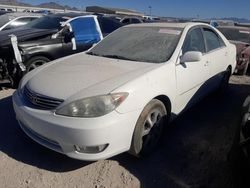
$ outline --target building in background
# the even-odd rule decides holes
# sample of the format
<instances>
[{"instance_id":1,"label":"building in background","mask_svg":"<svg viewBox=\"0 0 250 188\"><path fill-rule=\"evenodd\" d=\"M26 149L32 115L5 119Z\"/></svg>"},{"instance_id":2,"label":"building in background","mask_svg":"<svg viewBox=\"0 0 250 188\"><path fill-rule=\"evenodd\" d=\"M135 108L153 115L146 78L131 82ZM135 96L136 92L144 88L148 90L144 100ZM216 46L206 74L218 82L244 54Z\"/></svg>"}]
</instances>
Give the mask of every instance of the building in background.
<instances>
[{"instance_id":1,"label":"building in background","mask_svg":"<svg viewBox=\"0 0 250 188\"><path fill-rule=\"evenodd\" d=\"M86 12L90 12L102 14L118 15L123 16L128 16L143 17L144 15L143 13L137 12L133 10L128 9L112 8L103 7L97 6L89 6L87 7L86 8Z\"/></svg>"}]
</instances>

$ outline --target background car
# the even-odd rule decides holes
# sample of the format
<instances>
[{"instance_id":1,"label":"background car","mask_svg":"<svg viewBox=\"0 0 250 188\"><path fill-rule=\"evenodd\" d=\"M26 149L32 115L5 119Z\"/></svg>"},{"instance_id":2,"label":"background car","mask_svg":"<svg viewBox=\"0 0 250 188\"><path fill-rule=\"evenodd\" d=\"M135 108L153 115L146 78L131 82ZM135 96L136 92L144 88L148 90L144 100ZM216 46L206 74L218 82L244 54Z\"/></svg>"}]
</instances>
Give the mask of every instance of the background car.
<instances>
[{"instance_id":1,"label":"background car","mask_svg":"<svg viewBox=\"0 0 250 188\"><path fill-rule=\"evenodd\" d=\"M57 60L32 71L25 75L20 84L18 89L13 95L13 104L17 119L23 131L34 140L44 146L73 158L84 160L95 160L104 159L128 151L136 157L141 157L147 155L155 149L159 143L163 130L168 124L168 120L172 119L200 100L214 90L225 91L230 76L236 65L236 47L228 42L226 38L212 26L198 23L153 23L151 24L135 24L122 27L110 34L87 52L77 54Z\"/></svg>"},{"instance_id":2,"label":"background car","mask_svg":"<svg viewBox=\"0 0 250 188\"><path fill-rule=\"evenodd\" d=\"M114 19L94 15L84 16L78 14L74 14L58 14L45 16L32 22L24 27L15 30L7 31L0 33L0 39L1 43L0 47L2 62L5 63L9 74L1 77L9 77L13 78L14 82L18 82L24 73L28 72L43 64L55 59L87 50L94 44L100 41L104 37L123 25ZM9 36L11 35L17 37L16 48L14 48ZM13 65L13 60L18 63L14 64ZM19 65L16 68L15 65Z\"/></svg>"},{"instance_id":3,"label":"background car","mask_svg":"<svg viewBox=\"0 0 250 188\"><path fill-rule=\"evenodd\" d=\"M249 182L250 174L248 173L250 168L250 94L245 100L242 106L242 111L239 123L238 124L235 133L233 137L233 144L231 149L228 155L228 161L230 162L233 175L235 183L238 187L244 187L249 184Z\"/></svg>"},{"instance_id":4,"label":"background car","mask_svg":"<svg viewBox=\"0 0 250 188\"><path fill-rule=\"evenodd\" d=\"M36 14L18 13L7 13L5 14L0 16L0 31L13 29L16 28L23 26L32 21L36 19L41 17L43 15Z\"/></svg>"},{"instance_id":5,"label":"background car","mask_svg":"<svg viewBox=\"0 0 250 188\"><path fill-rule=\"evenodd\" d=\"M237 64L235 72L239 74L243 74L243 75L247 73L249 61L250 61L249 51L250 41L250 27L229 26L220 26L216 28L219 30L220 30L231 43L236 45L237 51Z\"/></svg>"},{"instance_id":6,"label":"background car","mask_svg":"<svg viewBox=\"0 0 250 188\"><path fill-rule=\"evenodd\" d=\"M120 22L126 25L129 24L134 24L143 23L143 19L142 18L134 17L125 17L121 19Z\"/></svg>"}]
</instances>

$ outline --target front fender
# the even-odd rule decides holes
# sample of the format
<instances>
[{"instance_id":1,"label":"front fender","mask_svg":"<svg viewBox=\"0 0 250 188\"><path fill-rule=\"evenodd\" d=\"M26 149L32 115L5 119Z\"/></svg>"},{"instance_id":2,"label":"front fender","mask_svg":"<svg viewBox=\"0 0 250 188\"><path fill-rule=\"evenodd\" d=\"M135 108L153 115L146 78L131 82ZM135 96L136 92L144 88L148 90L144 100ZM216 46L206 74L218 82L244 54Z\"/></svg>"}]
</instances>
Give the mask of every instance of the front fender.
<instances>
[{"instance_id":1,"label":"front fender","mask_svg":"<svg viewBox=\"0 0 250 188\"><path fill-rule=\"evenodd\" d=\"M116 110L120 113L126 113L140 109L141 110L153 99L159 96L165 96L169 98L172 108L174 107L174 103L176 92L175 66L174 63L168 62L170 63L163 63L163 65L129 82L113 91L111 93L122 92L127 92L130 94L127 98Z\"/></svg>"}]
</instances>

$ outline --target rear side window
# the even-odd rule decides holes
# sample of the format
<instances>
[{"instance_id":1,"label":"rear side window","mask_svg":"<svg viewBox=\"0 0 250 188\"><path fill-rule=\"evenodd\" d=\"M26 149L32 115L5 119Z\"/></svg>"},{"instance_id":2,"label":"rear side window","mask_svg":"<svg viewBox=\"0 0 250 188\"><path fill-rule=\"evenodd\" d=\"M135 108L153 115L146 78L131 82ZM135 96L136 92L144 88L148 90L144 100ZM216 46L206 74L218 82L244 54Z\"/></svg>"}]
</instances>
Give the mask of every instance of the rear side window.
<instances>
[{"instance_id":1,"label":"rear side window","mask_svg":"<svg viewBox=\"0 0 250 188\"><path fill-rule=\"evenodd\" d=\"M215 32L210 29L206 28L204 28L204 35L206 42L207 47L207 51L209 52L211 51L222 47L226 45L224 43L223 41Z\"/></svg>"},{"instance_id":2,"label":"rear side window","mask_svg":"<svg viewBox=\"0 0 250 188\"><path fill-rule=\"evenodd\" d=\"M130 19L128 18L124 18L126 19L122 20L122 23L126 24L130 23Z\"/></svg>"},{"instance_id":3,"label":"rear side window","mask_svg":"<svg viewBox=\"0 0 250 188\"><path fill-rule=\"evenodd\" d=\"M142 23L139 19L131 18L131 23Z\"/></svg>"},{"instance_id":4,"label":"rear side window","mask_svg":"<svg viewBox=\"0 0 250 188\"><path fill-rule=\"evenodd\" d=\"M188 33L185 40L182 50L183 54L189 51L198 51L202 53L206 52L205 51L205 46L203 37L202 32L200 28L195 28L188 32Z\"/></svg>"},{"instance_id":5,"label":"rear side window","mask_svg":"<svg viewBox=\"0 0 250 188\"><path fill-rule=\"evenodd\" d=\"M123 25L119 22L113 19L109 18L102 17L98 17L99 24L104 37L108 34L113 32L115 30L122 26Z\"/></svg>"}]
</instances>

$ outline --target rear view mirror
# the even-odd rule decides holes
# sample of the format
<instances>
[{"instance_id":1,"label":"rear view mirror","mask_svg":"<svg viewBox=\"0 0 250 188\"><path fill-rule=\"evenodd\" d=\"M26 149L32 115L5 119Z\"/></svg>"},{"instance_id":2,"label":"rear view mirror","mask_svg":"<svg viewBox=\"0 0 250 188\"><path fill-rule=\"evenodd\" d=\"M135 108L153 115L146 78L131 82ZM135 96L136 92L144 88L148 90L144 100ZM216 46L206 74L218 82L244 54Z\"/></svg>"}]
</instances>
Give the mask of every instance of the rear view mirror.
<instances>
[{"instance_id":1,"label":"rear view mirror","mask_svg":"<svg viewBox=\"0 0 250 188\"><path fill-rule=\"evenodd\" d=\"M197 62L201 60L202 58L202 53L197 51L189 51L187 52L183 55L182 55L180 59L180 63L191 62Z\"/></svg>"}]
</instances>

